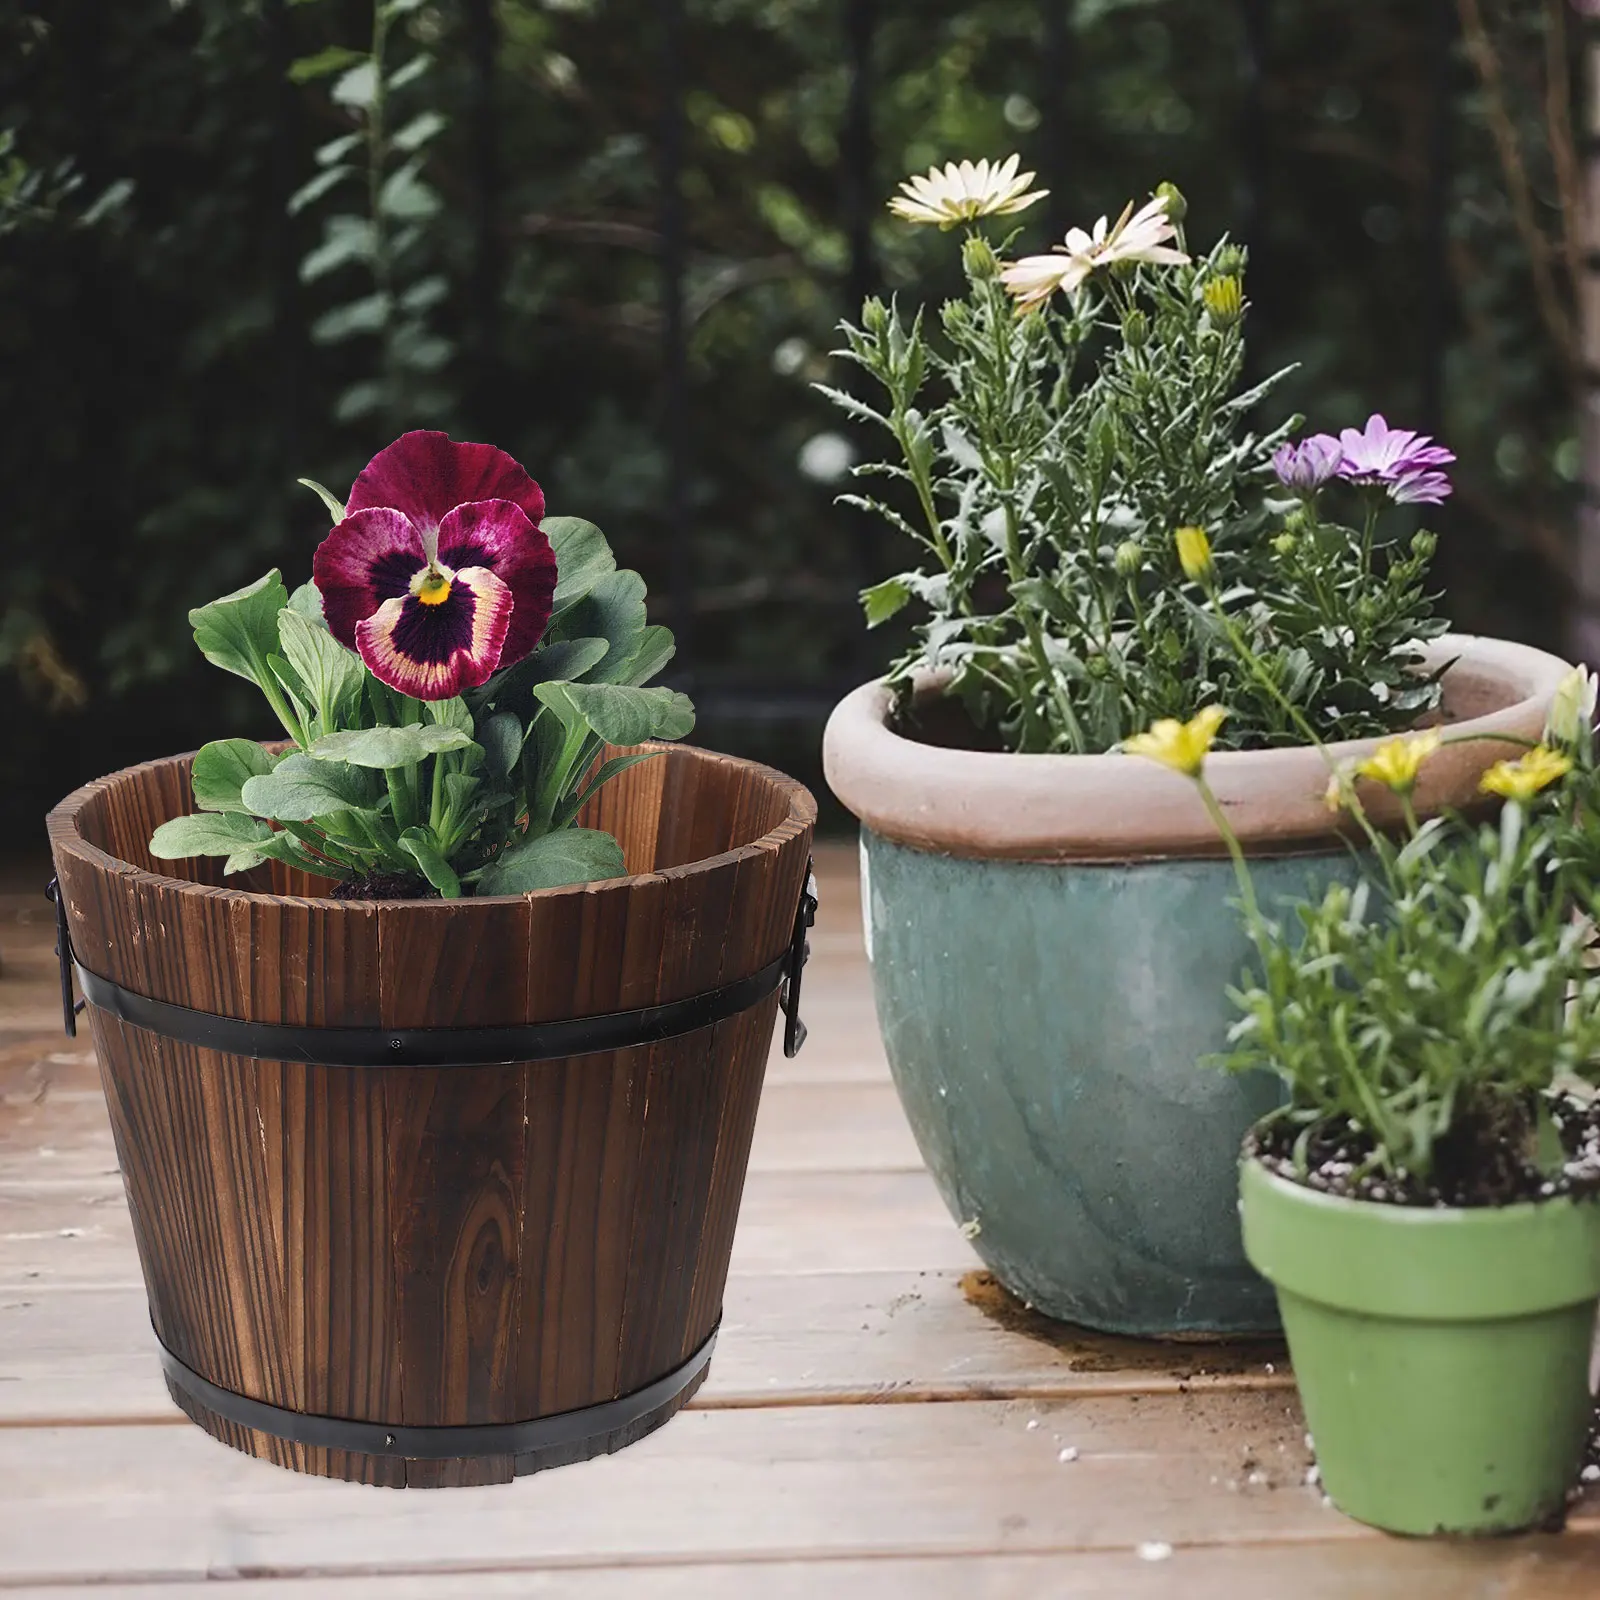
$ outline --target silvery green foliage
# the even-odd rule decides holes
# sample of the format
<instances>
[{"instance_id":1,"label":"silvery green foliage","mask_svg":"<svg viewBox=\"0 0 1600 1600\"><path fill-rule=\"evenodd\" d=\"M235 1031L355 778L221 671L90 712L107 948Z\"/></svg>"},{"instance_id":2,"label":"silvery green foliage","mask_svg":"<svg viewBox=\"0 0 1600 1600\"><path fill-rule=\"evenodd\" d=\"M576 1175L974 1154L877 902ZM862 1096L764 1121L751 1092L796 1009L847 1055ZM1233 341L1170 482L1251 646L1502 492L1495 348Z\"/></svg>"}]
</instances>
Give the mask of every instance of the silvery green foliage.
<instances>
[{"instance_id":1,"label":"silvery green foliage","mask_svg":"<svg viewBox=\"0 0 1600 1600\"><path fill-rule=\"evenodd\" d=\"M1317 900L1286 908L1250 926L1259 966L1232 995L1242 1014L1231 1033L1230 1070L1273 1072L1286 1087L1285 1118L1302 1171L1311 1138L1332 1133L1347 1150L1353 1177L1381 1176L1391 1197L1476 1177L1470 1166L1497 1143L1553 1177L1565 1157L1550 1122L1550 1093L1600 1082L1600 988L1590 964L1594 919L1600 911L1600 784L1587 727L1569 748L1577 764L1567 778L1525 802L1507 801L1497 821L1481 822L1452 815L1430 821L1399 841L1374 834L1359 885L1334 884Z\"/></svg>"},{"instance_id":2,"label":"silvery green foliage","mask_svg":"<svg viewBox=\"0 0 1600 1600\"><path fill-rule=\"evenodd\" d=\"M884 391L881 409L837 389L826 392L854 418L890 434L890 456L855 469L882 489L844 500L886 520L921 548L923 561L862 595L870 627L914 603L924 611L915 646L888 675L904 695L917 668L946 669L975 723L995 726L1014 751L1104 752L1159 717L1187 718L1207 703L1230 707L1223 744L1253 746L1302 742L1291 707L1330 741L1404 728L1437 702L1437 682L1419 671L1419 644L1444 631L1424 586L1433 537L1420 533L1406 546L1374 538L1375 502L1362 532L1332 522L1279 486L1268 461L1300 419L1255 427L1250 419L1284 374L1245 386L1242 316L1206 309L1206 286L1245 275L1245 251L1225 241L1187 266L1120 268L1093 278L1079 294L1020 317L998 278L995 252L975 234L962 251L969 291L931 318L871 299L838 354L864 369ZM1204 528L1215 556L1215 599L1184 577L1173 542L1176 529ZM1221 606L1256 659L1245 663L1218 620Z\"/></svg>"}]
</instances>

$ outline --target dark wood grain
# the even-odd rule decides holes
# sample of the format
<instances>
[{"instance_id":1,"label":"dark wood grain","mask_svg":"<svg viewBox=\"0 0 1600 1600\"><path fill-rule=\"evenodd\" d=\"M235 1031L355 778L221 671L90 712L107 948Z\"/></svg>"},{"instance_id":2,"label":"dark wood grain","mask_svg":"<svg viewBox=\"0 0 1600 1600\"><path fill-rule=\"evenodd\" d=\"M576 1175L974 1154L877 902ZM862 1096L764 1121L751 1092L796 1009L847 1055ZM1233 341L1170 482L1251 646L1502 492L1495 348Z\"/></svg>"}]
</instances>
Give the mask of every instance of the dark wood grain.
<instances>
[{"instance_id":1,"label":"dark wood grain","mask_svg":"<svg viewBox=\"0 0 1600 1600\"><path fill-rule=\"evenodd\" d=\"M293 1411L400 1425L471 1425L531 1420L628 1395L681 1366L716 1328L777 998L770 996L738 1017L674 1040L607 1053L489 1068L349 1069L239 1058L176 1044L90 1012L156 1332L181 1360L215 1384ZM222 884L211 862L152 862L147 837L159 821L188 809L188 757L147 764L86 787L53 812L48 825L76 950L88 968L138 993L246 1021L413 1027L499 1025L598 1015L702 993L766 966L785 949L804 877L815 810L806 791L768 768L673 746L627 771L588 803L584 822L616 831L633 876L564 890L464 902L344 902L286 891L323 885L275 866ZM544 1454L411 1462L298 1446L229 1422L190 1395L178 1396L185 1413L232 1447L301 1471L401 1487L487 1483L628 1444L681 1407L687 1392L631 1426Z\"/></svg>"}]
</instances>

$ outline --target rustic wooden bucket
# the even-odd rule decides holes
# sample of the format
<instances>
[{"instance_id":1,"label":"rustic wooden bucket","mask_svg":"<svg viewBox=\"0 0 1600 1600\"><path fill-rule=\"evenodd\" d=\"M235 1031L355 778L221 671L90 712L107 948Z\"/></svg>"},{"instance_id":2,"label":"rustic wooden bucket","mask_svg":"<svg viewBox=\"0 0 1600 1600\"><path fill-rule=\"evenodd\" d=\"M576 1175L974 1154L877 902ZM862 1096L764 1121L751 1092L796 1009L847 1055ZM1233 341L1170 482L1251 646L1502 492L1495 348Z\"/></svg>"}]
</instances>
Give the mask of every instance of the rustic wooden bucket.
<instances>
[{"instance_id":1,"label":"rustic wooden bucket","mask_svg":"<svg viewBox=\"0 0 1600 1600\"><path fill-rule=\"evenodd\" d=\"M74 792L48 818L61 902L83 985L168 1388L190 1418L232 1447L300 1471L398 1487L488 1483L621 1448L667 1420L703 1381L715 1335L763 1073L784 978L800 945L815 802L798 783L751 763L674 745L608 784L582 819L619 836L632 877L519 897L373 904L314 898L320 882L277 866L223 882L216 862L154 863L146 844L157 823L192 809L187 756L133 767Z\"/></svg>"}]
</instances>

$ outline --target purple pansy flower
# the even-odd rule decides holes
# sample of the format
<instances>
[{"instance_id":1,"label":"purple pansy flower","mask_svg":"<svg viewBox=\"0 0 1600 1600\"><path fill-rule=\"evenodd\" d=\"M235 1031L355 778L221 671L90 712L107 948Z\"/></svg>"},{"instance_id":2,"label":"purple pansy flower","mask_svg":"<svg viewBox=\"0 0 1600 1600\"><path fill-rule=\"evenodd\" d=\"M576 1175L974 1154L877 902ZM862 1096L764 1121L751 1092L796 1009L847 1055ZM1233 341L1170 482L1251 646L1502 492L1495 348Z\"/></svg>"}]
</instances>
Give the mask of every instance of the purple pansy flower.
<instances>
[{"instance_id":1,"label":"purple pansy flower","mask_svg":"<svg viewBox=\"0 0 1600 1600\"><path fill-rule=\"evenodd\" d=\"M538 525L545 509L542 491L515 459L489 444L452 442L443 432L415 431L404 435L373 458L355 480L343 519L314 553L313 571L330 629L341 642L356 649L376 678L400 692L424 700L443 700L485 681L501 665L516 661L534 650L549 620L556 577L555 553Z\"/></svg>"},{"instance_id":2,"label":"purple pansy flower","mask_svg":"<svg viewBox=\"0 0 1600 1600\"><path fill-rule=\"evenodd\" d=\"M1340 441L1329 434L1316 434L1298 443L1283 443L1273 454L1272 465L1277 477L1285 487L1302 495L1312 494L1339 472L1343 457Z\"/></svg>"},{"instance_id":3,"label":"purple pansy flower","mask_svg":"<svg viewBox=\"0 0 1600 1600\"><path fill-rule=\"evenodd\" d=\"M1409 500L1436 503L1450 493L1448 478L1438 469L1456 461L1453 452L1435 443L1431 437L1408 430L1390 428L1381 413L1370 416L1364 431L1347 428L1339 435L1343 458L1339 474L1353 483L1382 485L1397 502L1402 499L1402 488Z\"/></svg>"}]
</instances>

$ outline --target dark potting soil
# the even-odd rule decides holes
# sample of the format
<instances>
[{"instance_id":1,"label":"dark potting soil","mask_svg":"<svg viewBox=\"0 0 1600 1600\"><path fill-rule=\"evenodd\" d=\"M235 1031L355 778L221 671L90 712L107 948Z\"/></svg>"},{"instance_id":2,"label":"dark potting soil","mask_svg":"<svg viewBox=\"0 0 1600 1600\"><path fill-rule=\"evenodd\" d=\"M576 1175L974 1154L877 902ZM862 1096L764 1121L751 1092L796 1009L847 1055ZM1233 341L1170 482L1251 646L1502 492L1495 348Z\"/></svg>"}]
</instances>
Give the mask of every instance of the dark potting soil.
<instances>
[{"instance_id":1,"label":"dark potting soil","mask_svg":"<svg viewBox=\"0 0 1600 1600\"><path fill-rule=\"evenodd\" d=\"M356 900L377 901L439 898L438 891L419 875L395 872L372 874L366 877L339 883L330 892L330 897L339 900Z\"/></svg>"},{"instance_id":2,"label":"dark potting soil","mask_svg":"<svg viewBox=\"0 0 1600 1600\"><path fill-rule=\"evenodd\" d=\"M1600 1195L1600 1099L1588 1106L1568 1097L1553 1100L1550 1113L1567 1158L1559 1171L1546 1172L1534 1161L1534 1105L1500 1100L1481 1113L1462 1118L1448 1136L1436 1145L1434 1169L1429 1180L1366 1170L1374 1146L1370 1134L1345 1122L1317 1124L1312 1131L1305 1150L1306 1172L1299 1171L1293 1152L1301 1128L1283 1121L1249 1137L1245 1150L1276 1175L1313 1189L1346 1198L1421 1207L1487 1207L1566 1196Z\"/></svg>"}]
</instances>

